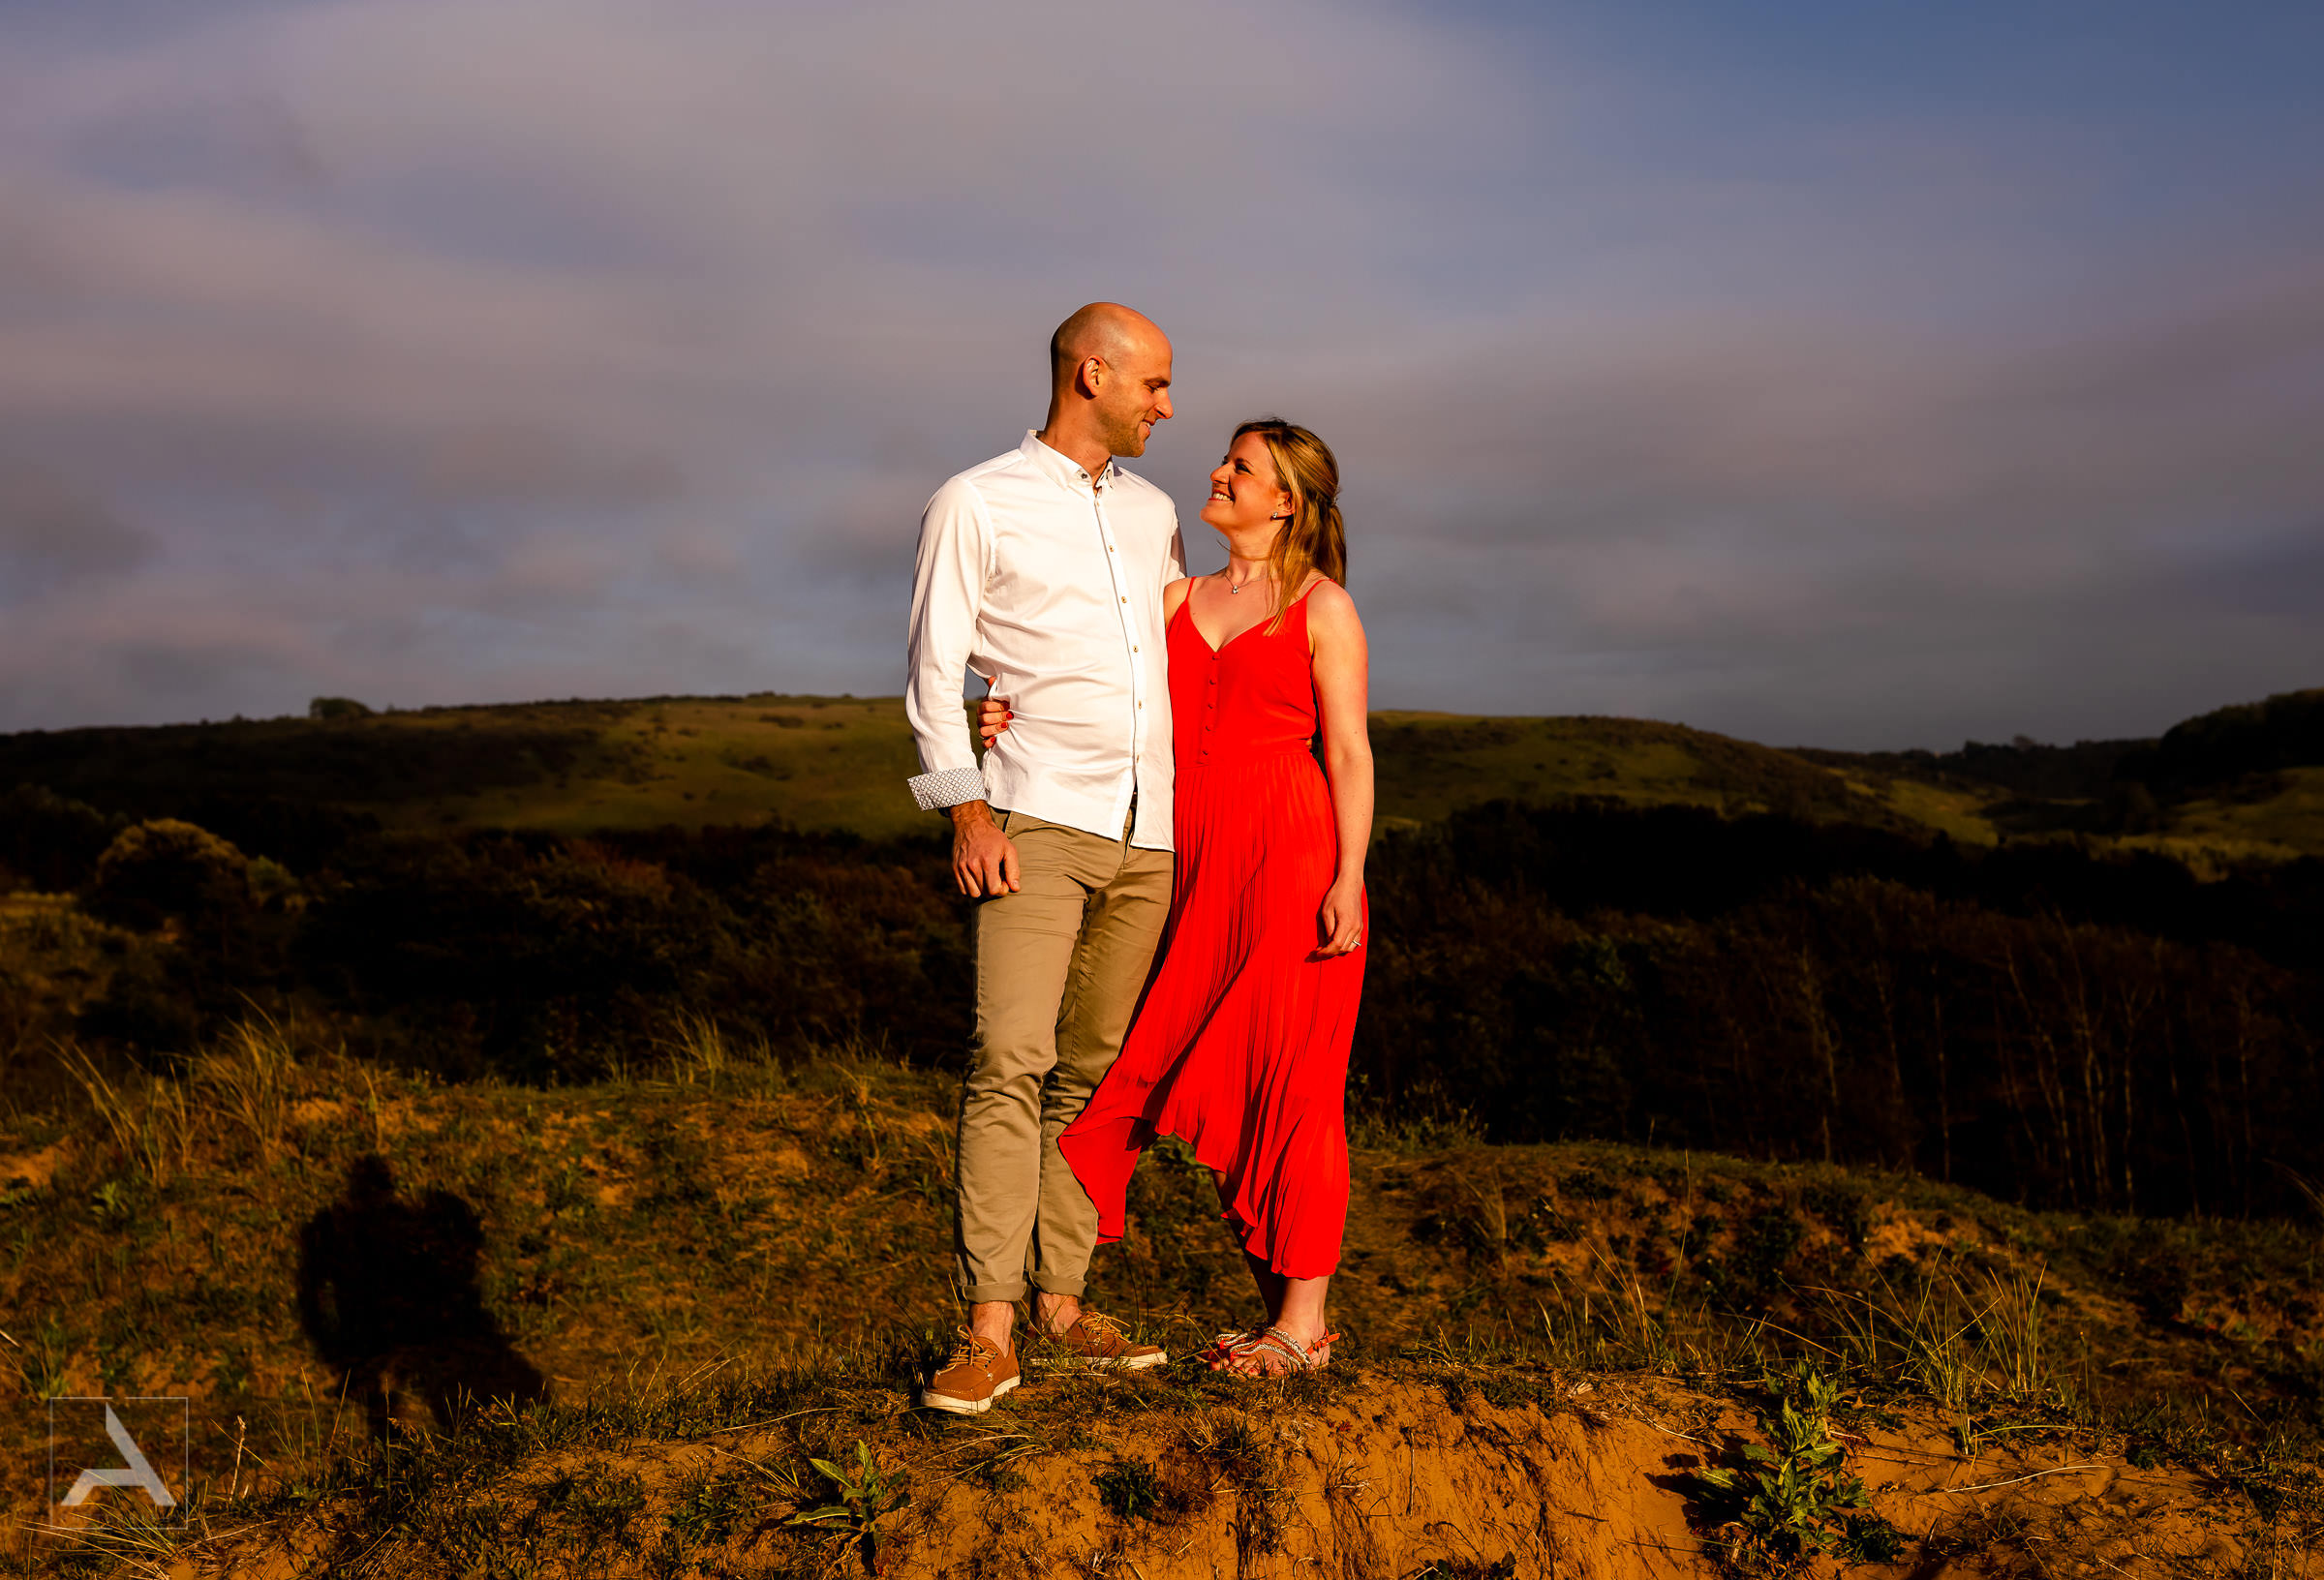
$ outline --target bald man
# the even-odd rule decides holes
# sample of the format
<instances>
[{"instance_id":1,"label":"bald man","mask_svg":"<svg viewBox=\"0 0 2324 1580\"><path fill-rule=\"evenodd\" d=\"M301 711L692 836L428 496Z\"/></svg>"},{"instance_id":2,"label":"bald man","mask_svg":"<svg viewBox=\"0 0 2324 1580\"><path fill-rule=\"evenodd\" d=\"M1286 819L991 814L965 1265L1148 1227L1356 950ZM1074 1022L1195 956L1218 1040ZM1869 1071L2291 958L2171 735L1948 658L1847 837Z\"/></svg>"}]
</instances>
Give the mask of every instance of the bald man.
<instances>
[{"instance_id":1,"label":"bald man","mask_svg":"<svg viewBox=\"0 0 2324 1580\"><path fill-rule=\"evenodd\" d=\"M1048 417L1013 450L953 477L932 498L921 522L910 623L906 707L924 771L908 782L918 805L951 817L955 880L976 900L976 1023L959 1120L955 1287L970 1313L958 1349L921 1390L926 1407L980 1413L1020 1382L1015 1308L1029 1297L1035 1345L1049 1354L1119 1369L1158 1365L1167 1357L1083 1301L1097 1225L1095 1210L1055 1145L1116 1055L1160 936L1172 891L1172 751L1161 591L1185 571L1174 503L1161 490L1114 465L1114 456L1139 457L1154 426L1170 417L1171 345L1154 323L1120 304L1095 303L1078 310L1053 335ZM977 763L962 708L964 674L980 676L1013 707L1011 727Z\"/></svg>"}]
</instances>

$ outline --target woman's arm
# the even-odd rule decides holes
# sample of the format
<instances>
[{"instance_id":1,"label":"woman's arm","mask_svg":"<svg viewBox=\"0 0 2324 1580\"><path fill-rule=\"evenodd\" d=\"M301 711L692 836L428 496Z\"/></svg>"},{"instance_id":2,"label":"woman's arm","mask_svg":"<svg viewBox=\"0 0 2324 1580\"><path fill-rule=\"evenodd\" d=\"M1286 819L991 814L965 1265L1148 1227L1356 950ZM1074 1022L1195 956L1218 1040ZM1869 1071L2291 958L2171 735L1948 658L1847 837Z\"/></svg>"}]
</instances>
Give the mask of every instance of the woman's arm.
<instances>
[{"instance_id":1,"label":"woman's arm","mask_svg":"<svg viewBox=\"0 0 2324 1580\"><path fill-rule=\"evenodd\" d=\"M1338 857L1333 882L1319 914L1320 957L1348 954L1361 944L1363 925L1362 872L1372 830L1374 804L1373 759L1368 740L1368 654L1364 633L1351 596L1336 583L1323 582L1308 594L1308 619L1314 681L1322 718L1325 761L1334 813Z\"/></svg>"}]
</instances>

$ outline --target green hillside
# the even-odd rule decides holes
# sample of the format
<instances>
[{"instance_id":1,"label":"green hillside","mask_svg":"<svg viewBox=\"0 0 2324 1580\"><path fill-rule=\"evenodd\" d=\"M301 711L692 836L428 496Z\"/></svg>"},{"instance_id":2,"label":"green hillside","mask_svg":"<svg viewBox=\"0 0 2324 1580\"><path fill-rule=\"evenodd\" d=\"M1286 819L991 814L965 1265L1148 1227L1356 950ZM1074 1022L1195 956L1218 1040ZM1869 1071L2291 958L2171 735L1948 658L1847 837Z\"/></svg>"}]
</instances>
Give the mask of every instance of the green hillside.
<instances>
[{"instance_id":1,"label":"green hillside","mask_svg":"<svg viewBox=\"0 0 2324 1580\"><path fill-rule=\"evenodd\" d=\"M437 708L328 721L302 718L28 733L0 737L0 786L32 783L104 808L147 815L214 800L270 799L365 811L393 827L525 827L559 832L786 821L804 829L842 829L878 838L931 829L902 787L918 766L900 700L767 695ZM1842 773L1783 751L1670 724L1608 717L1483 717L1428 713L1380 713L1373 721L1381 815L1387 826L1436 820L1460 807L1505 797L1540 803L1589 795L1634 805L1695 804L1732 812L1772 810L1896 828L1947 827L1957 837L1991 838L1960 798L1877 773Z\"/></svg>"},{"instance_id":2,"label":"green hillside","mask_svg":"<svg viewBox=\"0 0 2324 1580\"><path fill-rule=\"evenodd\" d=\"M902 789L918 766L900 699L760 695L485 705L366 714L0 735L0 787L33 784L114 813L199 815L205 805L260 803L367 814L395 829L510 828L565 833L779 822L883 838L933 830ZM2064 836L2163 851L2200 869L2324 853L2324 751L2314 746L2318 691L2202 714L2156 741L1966 746L1957 752L1855 753L1775 748L1669 723L1604 716L1523 717L1385 711L1372 717L1382 828L1410 827L1498 798L1545 805L1583 796L1630 805L1684 805L1943 834L1963 843Z\"/></svg>"},{"instance_id":3,"label":"green hillside","mask_svg":"<svg viewBox=\"0 0 2324 1580\"><path fill-rule=\"evenodd\" d=\"M2063 747L2021 739L2006 745L1971 742L1955 752L1850 753L1803 748L1795 754L1819 767L1882 783L1889 802L1932 823L1952 814L1985 830L1981 837L2069 835L2164 853L2207 874L2240 863L2281 861L2324 853L2324 688L2279 693L2256 703L2228 706L2184 720L2157 739L2089 741Z\"/></svg>"}]
</instances>

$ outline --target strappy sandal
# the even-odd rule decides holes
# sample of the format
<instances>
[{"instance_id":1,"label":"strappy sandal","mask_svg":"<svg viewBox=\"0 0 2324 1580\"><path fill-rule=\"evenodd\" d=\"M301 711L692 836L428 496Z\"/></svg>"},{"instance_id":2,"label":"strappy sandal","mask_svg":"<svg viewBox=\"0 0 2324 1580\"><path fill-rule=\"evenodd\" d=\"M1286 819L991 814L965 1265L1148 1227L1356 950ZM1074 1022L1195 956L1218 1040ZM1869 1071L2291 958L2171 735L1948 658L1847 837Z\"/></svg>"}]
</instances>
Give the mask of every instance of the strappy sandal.
<instances>
[{"instance_id":1,"label":"strappy sandal","mask_svg":"<svg viewBox=\"0 0 2324 1580\"><path fill-rule=\"evenodd\" d=\"M1233 1358L1256 1344L1267 1330L1265 1323L1256 1323L1248 1328L1222 1332L1194 1356L1212 1371L1224 1370Z\"/></svg>"},{"instance_id":2,"label":"strappy sandal","mask_svg":"<svg viewBox=\"0 0 2324 1580\"><path fill-rule=\"evenodd\" d=\"M1280 1374L1237 1372L1232 1375L1261 1378L1316 1372L1329 1364L1328 1358L1316 1359L1315 1352L1337 1339L1339 1334L1328 1332L1304 1347L1279 1327L1268 1326L1248 1343L1238 1347L1227 1359L1233 1360L1262 1350L1277 1355L1290 1363L1290 1371Z\"/></svg>"}]
</instances>

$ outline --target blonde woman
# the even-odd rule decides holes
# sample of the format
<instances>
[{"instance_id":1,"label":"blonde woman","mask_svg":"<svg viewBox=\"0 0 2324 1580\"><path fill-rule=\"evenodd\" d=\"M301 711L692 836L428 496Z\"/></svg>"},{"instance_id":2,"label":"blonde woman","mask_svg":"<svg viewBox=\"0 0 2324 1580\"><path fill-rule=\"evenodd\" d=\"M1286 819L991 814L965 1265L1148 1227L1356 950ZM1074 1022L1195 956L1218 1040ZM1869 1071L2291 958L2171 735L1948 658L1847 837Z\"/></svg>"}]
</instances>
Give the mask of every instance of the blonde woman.
<instances>
[{"instance_id":1,"label":"blonde woman","mask_svg":"<svg viewBox=\"0 0 2324 1580\"><path fill-rule=\"evenodd\" d=\"M1057 1144L1098 1209L1100 1243L1121 1237L1127 1185L1141 1151L1158 1136L1178 1136L1215 1175L1225 1217L1239 1238L1267 1313L1264 1322L1218 1339L1205 1356L1212 1366L1254 1377L1317 1368L1330 1357L1325 1297L1338 1260L1348 1198L1344 1101L1347 1062L1362 982L1367 913L1362 876L1374 807L1364 631L1343 584L1346 558L1334 456L1310 431L1269 417L1238 428L1200 516L1226 540L1226 568L1170 584L1163 601L1174 730L1176 874L1160 961L1118 1058ZM1003 710L994 708L987 726L1006 727Z\"/></svg>"}]
</instances>

